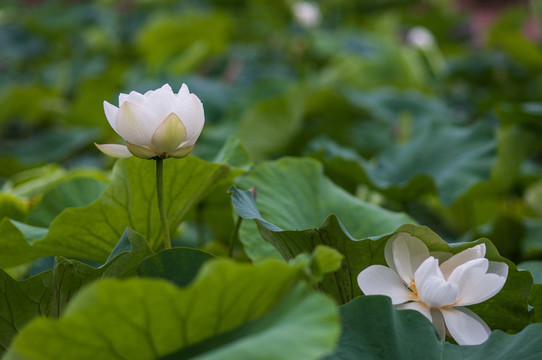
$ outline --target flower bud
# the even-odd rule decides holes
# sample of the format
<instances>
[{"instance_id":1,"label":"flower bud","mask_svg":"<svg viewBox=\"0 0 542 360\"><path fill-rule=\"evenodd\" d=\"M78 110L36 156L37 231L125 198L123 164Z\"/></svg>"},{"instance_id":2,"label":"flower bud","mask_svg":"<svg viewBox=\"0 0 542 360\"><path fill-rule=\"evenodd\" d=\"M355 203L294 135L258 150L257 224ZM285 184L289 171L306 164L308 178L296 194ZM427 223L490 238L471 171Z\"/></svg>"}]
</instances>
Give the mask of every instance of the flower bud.
<instances>
[{"instance_id":1,"label":"flower bud","mask_svg":"<svg viewBox=\"0 0 542 360\"><path fill-rule=\"evenodd\" d=\"M187 156L192 150L203 128L204 122L204 112L202 103L196 95L190 93L185 83L176 95L169 85L165 85L158 89L149 91L143 94L133 91L128 94L119 94L119 108L104 101L104 110L111 127L126 141L126 146L115 144L95 144L106 155L119 158L134 156L145 159L174 157L179 158Z\"/></svg>"}]
</instances>

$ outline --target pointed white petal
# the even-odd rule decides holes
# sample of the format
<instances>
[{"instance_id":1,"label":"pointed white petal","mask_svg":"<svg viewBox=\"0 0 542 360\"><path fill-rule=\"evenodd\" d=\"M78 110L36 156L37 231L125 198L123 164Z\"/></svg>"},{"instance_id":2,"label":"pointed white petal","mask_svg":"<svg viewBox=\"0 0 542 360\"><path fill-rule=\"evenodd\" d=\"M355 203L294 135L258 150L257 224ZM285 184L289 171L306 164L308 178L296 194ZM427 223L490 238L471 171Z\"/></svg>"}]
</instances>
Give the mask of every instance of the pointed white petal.
<instances>
[{"instance_id":1,"label":"pointed white petal","mask_svg":"<svg viewBox=\"0 0 542 360\"><path fill-rule=\"evenodd\" d=\"M190 96L182 101L177 101L175 108L175 112L179 117L185 126L187 134L185 141L181 145L182 147L194 145L202 131L205 122L203 105L197 96L191 93Z\"/></svg>"},{"instance_id":2,"label":"pointed white petal","mask_svg":"<svg viewBox=\"0 0 542 360\"><path fill-rule=\"evenodd\" d=\"M475 259L467 262L456 267L448 277L448 281L458 284L461 296L463 291L467 291L470 290L470 287L475 286L479 283L488 270L489 262L487 259L483 258L481 259Z\"/></svg>"},{"instance_id":3,"label":"pointed white petal","mask_svg":"<svg viewBox=\"0 0 542 360\"><path fill-rule=\"evenodd\" d=\"M486 249L485 244L480 244L465 250L453 256L449 259L440 265L441 270L443 273L445 278L447 279L455 268L471 260L482 258L485 256Z\"/></svg>"},{"instance_id":4,"label":"pointed white petal","mask_svg":"<svg viewBox=\"0 0 542 360\"><path fill-rule=\"evenodd\" d=\"M143 105L146 103L146 97L138 92L134 91L131 91L128 95L126 101L128 101L136 104Z\"/></svg>"},{"instance_id":5,"label":"pointed white petal","mask_svg":"<svg viewBox=\"0 0 542 360\"><path fill-rule=\"evenodd\" d=\"M391 238L388 241L385 248L385 256L387 264L398 273L405 283L408 284L412 281L415 272L422 262L429 257L429 251L426 245L419 239L407 233L402 232L395 235Z\"/></svg>"},{"instance_id":6,"label":"pointed white petal","mask_svg":"<svg viewBox=\"0 0 542 360\"><path fill-rule=\"evenodd\" d=\"M174 94L172 89L170 85L167 83L160 88L155 91L164 94L170 94L168 93Z\"/></svg>"},{"instance_id":7,"label":"pointed white petal","mask_svg":"<svg viewBox=\"0 0 542 360\"><path fill-rule=\"evenodd\" d=\"M429 308L423 304L419 302L407 302L407 303L396 305L394 305L394 308L398 310L414 310L419 312L425 316L429 321L432 321L432 317L431 312Z\"/></svg>"},{"instance_id":8,"label":"pointed white petal","mask_svg":"<svg viewBox=\"0 0 542 360\"><path fill-rule=\"evenodd\" d=\"M445 341L446 331L445 323L444 318L440 310L438 309L431 309L432 322L438 334L442 341Z\"/></svg>"},{"instance_id":9,"label":"pointed white petal","mask_svg":"<svg viewBox=\"0 0 542 360\"><path fill-rule=\"evenodd\" d=\"M461 345L476 345L485 342L488 338L491 332L489 328L481 318L473 312L467 308L461 307L455 307L450 309L441 309L449 334L453 337L456 342Z\"/></svg>"},{"instance_id":10,"label":"pointed white petal","mask_svg":"<svg viewBox=\"0 0 542 360\"><path fill-rule=\"evenodd\" d=\"M119 103L118 101L119 107L121 106L123 102L128 100L128 94L120 93L119 96Z\"/></svg>"},{"instance_id":11,"label":"pointed white petal","mask_svg":"<svg viewBox=\"0 0 542 360\"><path fill-rule=\"evenodd\" d=\"M186 130L182 122L174 113L170 113L158 127L152 137L152 145L157 152L161 154L165 153L166 154L175 152L180 144L186 138Z\"/></svg>"},{"instance_id":12,"label":"pointed white petal","mask_svg":"<svg viewBox=\"0 0 542 360\"><path fill-rule=\"evenodd\" d=\"M154 115L162 121L170 114L175 111L176 97L171 88L168 84L166 84L159 89L158 89L146 95L147 99L145 106L146 110L153 113Z\"/></svg>"},{"instance_id":13,"label":"pointed white petal","mask_svg":"<svg viewBox=\"0 0 542 360\"><path fill-rule=\"evenodd\" d=\"M115 116L119 109L116 106L112 105L106 101L104 101L103 104L105 114L108 121L111 127L117 132L115 124Z\"/></svg>"},{"instance_id":14,"label":"pointed white petal","mask_svg":"<svg viewBox=\"0 0 542 360\"><path fill-rule=\"evenodd\" d=\"M183 96L188 96L190 93L188 88L187 85L183 83L178 93L178 96L185 97Z\"/></svg>"},{"instance_id":15,"label":"pointed white petal","mask_svg":"<svg viewBox=\"0 0 542 360\"><path fill-rule=\"evenodd\" d=\"M141 146L151 146L151 138L159 123L154 115L146 110L143 106L126 101L120 107L115 118L115 123L118 133L127 141L133 144Z\"/></svg>"},{"instance_id":16,"label":"pointed white petal","mask_svg":"<svg viewBox=\"0 0 542 360\"><path fill-rule=\"evenodd\" d=\"M372 265L363 270L357 277L359 287L365 295L385 295L391 298L392 302L394 305L403 303L409 301L409 295L411 292L404 284L395 272L389 268L381 265Z\"/></svg>"},{"instance_id":17,"label":"pointed white petal","mask_svg":"<svg viewBox=\"0 0 542 360\"><path fill-rule=\"evenodd\" d=\"M499 262L489 261L488 273L492 273L502 277L507 278L509 269L507 264L502 262Z\"/></svg>"},{"instance_id":18,"label":"pointed white petal","mask_svg":"<svg viewBox=\"0 0 542 360\"><path fill-rule=\"evenodd\" d=\"M429 307L439 307L453 304L457 299L457 286L458 285L446 282L438 266L438 260L432 257L430 257L420 265L415 274L415 281L416 287L420 301L424 302Z\"/></svg>"},{"instance_id":19,"label":"pointed white petal","mask_svg":"<svg viewBox=\"0 0 542 360\"><path fill-rule=\"evenodd\" d=\"M506 278L497 274L491 273L486 273L489 266L489 261L485 258L472 260L456 268L449 277L448 281L458 284L458 298L457 305L465 306L480 303L496 295L502 288L506 282Z\"/></svg>"},{"instance_id":20,"label":"pointed white petal","mask_svg":"<svg viewBox=\"0 0 542 360\"><path fill-rule=\"evenodd\" d=\"M177 158L181 158L185 157L193 150L194 146L189 146L187 147L182 147L173 152L172 152L168 154L170 157Z\"/></svg>"},{"instance_id":21,"label":"pointed white petal","mask_svg":"<svg viewBox=\"0 0 542 360\"><path fill-rule=\"evenodd\" d=\"M119 158L124 158L131 157L132 153L130 152L126 146L117 144L96 144L95 142L96 147L105 154L112 157Z\"/></svg>"},{"instance_id":22,"label":"pointed white petal","mask_svg":"<svg viewBox=\"0 0 542 360\"><path fill-rule=\"evenodd\" d=\"M493 274L489 274L484 275L480 283L475 287L471 287L471 291L464 291L463 296L459 298L458 305L466 306L480 303L485 301L491 298L497 294L502 288L506 282L506 278Z\"/></svg>"},{"instance_id":23,"label":"pointed white petal","mask_svg":"<svg viewBox=\"0 0 542 360\"><path fill-rule=\"evenodd\" d=\"M151 148L136 145L129 142L126 142L128 150L130 151L130 153L139 158L146 159L151 159L159 155L161 155L150 149Z\"/></svg>"}]
</instances>

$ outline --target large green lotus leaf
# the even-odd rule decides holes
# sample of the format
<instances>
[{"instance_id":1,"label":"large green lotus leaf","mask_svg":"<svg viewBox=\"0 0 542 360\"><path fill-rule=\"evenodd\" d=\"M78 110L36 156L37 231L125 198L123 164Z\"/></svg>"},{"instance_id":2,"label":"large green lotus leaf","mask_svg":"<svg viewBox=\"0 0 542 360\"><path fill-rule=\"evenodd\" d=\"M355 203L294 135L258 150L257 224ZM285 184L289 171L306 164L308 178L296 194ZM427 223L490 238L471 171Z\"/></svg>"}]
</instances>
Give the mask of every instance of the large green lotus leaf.
<instances>
[{"instance_id":1,"label":"large green lotus leaf","mask_svg":"<svg viewBox=\"0 0 542 360\"><path fill-rule=\"evenodd\" d=\"M245 359L294 360L301 359L319 359L335 347L338 336L338 330L336 312L330 305L329 300L320 295L308 293L307 288L303 286L296 286L279 304L264 315L235 329L172 354L160 359L168 360L193 358L214 360Z\"/></svg>"},{"instance_id":2,"label":"large green lotus leaf","mask_svg":"<svg viewBox=\"0 0 542 360\"><path fill-rule=\"evenodd\" d=\"M92 168L85 168L65 169L55 164L49 164L19 173L4 184L2 190L19 198L31 199L36 200L60 184L76 178L85 178L94 179L103 182L109 181L110 172Z\"/></svg>"},{"instance_id":3,"label":"large green lotus leaf","mask_svg":"<svg viewBox=\"0 0 542 360\"><path fill-rule=\"evenodd\" d=\"M429 360L438 359L470 359L475 360L488 359L500 359L504 360L513 359L539 359L542 355L542 324L530 325L518 334L510 335L498 330L493 332L488 340L484 344L473 346L461 346L441 341L431 323L420 313L410 310L394 310L389 298L381 296L368 296L358 298L340 307L342 326L342 331L337 348L334 354L325 358L326 360L353 359L425 359Z\"/></svg>"},{"instance_id":4,"label":"large green lotus leaf","mask_svg":"<svg viewBox=\"0 0 542 360\"><path fill-rule=\"evenodd\" d=\"M123 235L109 256L106 263L99 268L104 272L100 275L105 278L106 277L123 278L137 275L137 268L141 260L153 254L153 252L149 245L148 241L139 234L128 227L123 234Z\"/></svg>"},{"instance_id":5,"label":"large green lotus leaf","mask_svg":"<svg viewBox=\"0 0 542 360\"><path fill-rule=\"evenodd\" d=\"M59 184L45 194L40 202L28 216L28 222L33 225L37 226L48 227L57 215L66 208L71 207L81 207L88 206L100 196L107 186L107 183L94 178L79 177L69 179Z\"/></svg>"},{"instance_id":6,"label":"large green lotus leaf","mask_svg":"<svg viewBox=\"0 0 542 360\"><path fill-rule=\"evenodd\" d=\"M242 114L239 123L239 129L237 134L250 153L255 159L259 160L279 153L285 149L300 130L302 126L303 105L306 91L301 85L296 86L292 85L282 94L255 102ZM257 134L264 134L264 136L257 136Z\"/></svg>"},{"instance_id":7,"label":"large green lotus leaf","mask_svg":"<svg viewBox=\"0 0 542 360\"><path fill-rule=\"evenodd\" d=\"M532 261L527 261L517 264L517 268L524 269L530 271L533 276L534 283L538 284L542 284L542 261L536 260L530 260Z\"/></svg>"},{"instance_id":8,"label":"large green lotus leaf","mask_svg":"<svg viewBox=\"0 0 542 360\"><path fill-rule=\"evenodd\" d=\"M118 244L129 244L111 256L110 260L100 268L95 268L78 261L57 257L55 268L21 281L16 281L0 269L0 293L5 301L0 302L0 356L7 348L11 340L26 323L36 316L58 317L62 314L68 303L82 286L101 278L111 277L120 278L136 275L136 268L140 260L147 256L151 253L146 241L138 234L129 229L127 229Z\"/></svg>"},{"instance_id":9,"label":"large green lotus leaf","mask_svg":"<svg viewBox=\"0 0 542 360\"><path fill-rule=\"evenodd\" d=\"M15 220L20 221L24 221L28 212L30 202L20 199L16 197L11 194L4 193L0 193L0 220L6 217Z\"/></svg>"},{"instance_id":10,"label":"large green lotus leaf","mask_svg":"<svg viewBox=\"0 0 542 360\"><path fill-rule=\"evenodd\" d=\"M522 258L534 258L539 257L542 253L542 218L523 218L521 226L523 231L515 233L518 234L522 234L524 231L524 236L520 237L521 241L517 246L520 247Z\"/></svg>"},{"instance_id":11,"label":"large green lotus leaf","mask_svg":"<svg viewBox=\"0 0 542 360\"><path fill-rule=\"evenodd\" d=\"M492 170L490 179L486 182L477 183L451 206L447 208L437 206L435 210L444 218L444 222L452 225L457 234L465 233L472 234L471 239L481 235L490 238L504 256L515 259L521 256L525 258L533 257L542 251L539 240L541 227L535 219L522 219L524 211L523 206L503 206L502 194L513 192L521 178L524 171L520 168L529 153L536 138L532 132L516 127L507 126L499 128L496 132L498 143L498 159ZM525 200L529 206L536 200L536 184L525 192Z\"/></svg>"},{"instance_id":12,"label":"large green lotus leaf","mask_svg":"<svg viewBox=\"0 0 542 360\"><path fill-rule=\"evenodd\" d=\"M344 257L341 268L335 273L325 276L319 286L322 290L336 299L339 303L343 304L362 294L357 284L357 276L366 267L377 264L386 265L384 250L387 240L396 233L405 232L422 240L431 251L457 253L477 244L484 243L486 247L486 257L493 261L506 262L509 268L508 279L502 290L494 297L482 303L469 307L483 318L490 327L506 330L519 331L529 323L528 300L533 282L531 274L526 271L519 271L513 263L500 256L496 248L489 240L485 239L452 247L427 227L408 224L400 227L392 233L378 237L357 239L352 236L335 215L331 215L318 227L305 230L284 230L262 218L250 192L240 191L234 188L232 198L233 203L240 216L246 219L254 219L263 238L274 245L286 259L292 259L303 253L310 253L319 245L325 245L339 251Z\"/></svg>"},{"instance_id":13,"label":"large green lotus leaf","mask_svg":"<svg viewBox=\"0 0 542 360\"><path fill-rule=\"evenodd\" d=\"M45 193L41 201L28 216L30 225L18 222L14 220L5 218L0 223L0 268L6 268L32 261L38 257L46 255L54 255L44 249L32 247L33 241L42 239L47 235L49 223L64 209L70 207L80 207L88 205L98 198L105 188L107 184L95 176L86 176L75 173L62 175L67 179L57 184Z\"/></svg>"},{"instance_id":14,"label":"large green lotus leaf","mask_svg":"<svg viewBox=\"0 0 542 360\"><path fill-rule=\"evenodd\" d=\"M169 282L159 279L140 279L134 278L122 281L110 279L94 283L82 290L70 304L63 317L58 320L39 318L27 325L13 343L5 359L89 359L102 358L155 359L233 330L242 325L258 319L277 306L282 299L286 298L291 314L276 319L278 324L267 321L268 331L288 332L281 335L285 345L269 341L262 345L262 339L252 345L245 338L234 339L240 341L237 351L238 359L246 348L264 358L268 358L268 352L276 353L278 347L287 350L286 346L309 347L305 352L315 359L331 352L338 335L338 315L334 303L322 294L304 292L302 296L294 293L293 298L286 296L303 275L303 268L272 261L258 266L236 263L225 260L217 260L206 263L196 280L187 288L178 288ZM295 332L299 324L306 324L304 333ZM224 351L235 351L235 343L231 343ZM286 359L298 359L299 357L282 357ZM304 306L312 311L303 311ZM301 349L292 353L299 354Z\"/></svg>"},{"instance_id":15,"label":"large green lotus leaf","mask_svg":"<svg viewBox=\"0 0 542 360\"><path fill-rule=\"evenodd\" d=\"M247 150L242 144L239 139L233 136L230 136L216 156L213 162L230 165L230 166L245 170L248 170L253 163L250 155Z\"/></svg>"},{"instance_id":16,"label":"large green lotus leaf","mask_svg":"<svg viewBox=\"0 0 542 360\"><path fill-rule=\"evenodd\" d=\"M225 190L226 188L230 187L232 182L230 177L225 177L221 184L217 184L213 191L195 207L186 220L194 226L194 236L192 244L187 236L182 238L184 246L194 246L212 242L226 244L229 242L235 223L235 219L232 215L232 209L231 198ZM242 145L238 139L230 136L212 162L224 164L240 169L247 170L252 165L252 161L247 151Z\"/></svg>"},{"instance_id":17,"label":"large green lotus leaf","mask_svg":"<svg viewBox=\"0 0 542 360\"><path fill-rule=\"evenodd\" d=\"M24 325L36 316L40 315L40 309L39 304L47 289L47 284L51 282L52 273L50 272L41 276L36 276L21 282L15 280L2 270L0 270L0 294L2 297L0 304L0 356L6 351L12 339Z\"/></svg>"},{"instance_id":18,"label":"large green lotus leaf","mask_svg":"<svg viewBox=\"0 0 542 360\"><path fill-rule=\"evenodd\" d=\"M45 238L34 243L35 248L47 253L96 261L105 261L127 226L146 237L153 251L161 247L160 235L161 231L156 199L155 178L155 161L147 161L136 158L118 160L113 170L113 182L96 201L87 207L65 209L51 224L49 232ZM189 156L181 160L167 160L164 165L164 189L165 205L171 231L175 230L185 217L188 211L217 186L217 183L227 181L239 173L228 166L208 162Z\"/></svg>"},{"instance_id":19,"label":"large green lotus leaf","mask_svg":"<svg viewBox=\"0 0 542 360\"><path fill-rule=\"evenodd\" d=\"M440 99L424 95L420 92L411 90L400 90L396 88L381 88L374 90L361 90L350 87L341 91L350 106L345 107L355 109L355 114L350 116L347 129L342 129L341 135L347 139L338 138L334 131L323 132L338 143L358 150L365 156L372 156L389 147L391 143L408 141L414 134L426 126L426 121L445 123L449 123L455 120L450 110ZM329 121L330 130L335 126L336 120ZM353 126L351 119L353 115L359 119Z\"/></svg>"},{"instance_id":20,"label":"large green lotus leaf","mask_svg":"<svg viewBox=\"0 0 542 360\"><path fill-rule=\"evenodd\" d=\"M201 266L207 261L215 257L210 254L197 249L176 247L176 248L162 250L155 254L145 258L139 264L137 269L139 276L162 278L171 281L180 287L188 285L196 276Z\"/></svg>"},{"instance_id":21,"label":"large green lotus leaf","mask_svg":"<svg viewBox=\"0 0 542 360\"><path fill-rule=\"evenodd\" d=\"M93 128L71 127L71 128L66 127L62 128L49 128L49 129L22 140L21 139L5 141L0 148L0 166L12 159L18 162L11 167L3 166L0 172L4 175L12 175L5 173L17 169L17 165L21 168L31 167L50 162L58 162L68 157L88 145L94 139L98 136L97 130Z\"/></svg>"},{"instance_id":22,"label":"large green lotus leaf","mask_svg":"<svg viewBox=\"0 0 542 360\"><path fill-rule=\"evenodd\" d=\"M32 244L35 240L43 238L47 233L47 228L36 227L17 222L4 217L0 222L0 268L5 269L18 265L30 262L41 256L47 255L47 253L33 247Z\"/></svg>"},{"instance_id":23,"label":"large green lotus leaf","mask_svg":"<svg viewBox=\"0 0 542 360\"><path fill-rule=\"evenodd\" d=\"M537 323L542 323L542 285L541 283L537 283L533 285L533 288L529 300L529 304L534 307L534 319L533 321Z\"/></svg>"},{"instance_id":24,"label":"large green lotus leaf","mask_svg":"<svg viewBox=\"0 0 542 360\"><path fill-rule=\"evenodd\" d=\"M355 236L360 238L379 235L393 231L402 224L415 222L405 214L392 212L371 204L359 200L330 181L323 173L322 165L314 160L306 158L286 158L276 161L263 162L252 169L250 173L237 181L240 187L248 188L256 186L258 208L262 216L279 228L287 230L299 230L319 227L330 214L334 214L341 219L342 224ZM240 238L249 257L257 262L272 253L272 249L270 245L258 240L254 231L246 238L248 231L243 224Z\"/></svg>"},{"instance_id":25,"label":"large green lotus leaf","mask_svg":"<svg viewBox=\"0 0 542 360\"><path fill-rule=\"evenodd\" d=\"M366 183L391 198L400 201L410 201L418 198L423 194L436 192L443 204L450 205L460 196L465 193L474 185L489 178L492 167L496 160L496 144L493 131L489 124L481 122L468 127L461 127L427 121L426 126L420 127L408 143L391 145L383 151L371 163L365 160L353 150L343 148L328 141L313 145L314 157L323 160L328 171L339 177L344 177L358 183Z\"/></svg>"},{"instance_id":26,"label":"large green lotus leaf","mask_svg":"<svg viewBox=\"0 0 542 360\"><path fill-rule=\"evenodd\" d=\"M533 276L534 280L534 283L529 300L529 304L534 308L534 322L538 323L542 322L542 261L536 260L530 260L532 261L527 261L517 264L518 268L529 270Z\"/></svg>"},{"instance_id":27,"label":"large green lotus leaf","mask_svg":"<svg viewBox=\"0 0 542 360\"><path fill-rule=\"evenodd\" d=\"M373 118L391 123L397 122L400 117L407 116L410 118L416 128L418 123L420 127L424 124L420 119L430 119L437 122L446 122L453 119L453 114L443 101L437 98L428 96L418 91L408 90L403 90L396 88L381 88L370 91L361 91L351 87L344 90L345 95L350 103L358 109L368 113Z\"/></svg>"},{"instance_id":28,"label":"large green lotus leaf","mask_svg":"<svg viewBox=\"0 0 542 360\"><path fill-rule=\"evenodd\" d=\"M183 55L188 55L193 48L200 49L199 56L195 56L196 62L190 64L195 65L209 55L221 52L228 43L232 27L232 19L224 14L216 12L184 12L180 15L173 13L166 12L152 16L140 27L135 35L135 43L138 50L151 68L159 69L165 62L175 71L179 65L175 63L182 61ZM156 49L156 43L161 43L160 49ZM179 38L178 34L185 34Z\"/></svg>"}]
</instances>

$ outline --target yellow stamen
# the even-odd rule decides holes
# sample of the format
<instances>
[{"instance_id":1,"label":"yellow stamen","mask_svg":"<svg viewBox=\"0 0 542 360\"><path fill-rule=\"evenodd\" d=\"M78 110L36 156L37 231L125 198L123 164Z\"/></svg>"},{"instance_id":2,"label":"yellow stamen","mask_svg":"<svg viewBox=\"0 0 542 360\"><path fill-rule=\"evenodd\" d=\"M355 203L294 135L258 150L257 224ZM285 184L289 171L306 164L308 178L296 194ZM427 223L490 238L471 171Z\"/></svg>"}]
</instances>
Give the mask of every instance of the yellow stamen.
<instances>
[{"instance_id":1,"label":"yellow stamen","mask_svg":"<svg viewBox=\"0 0 542 360\"><path fill-rule=\"evenodd\" d=\"M413 300L418 301L418 292L415 283L414 279L411 279L411 281L408 286L412 291L409 295L412 299Z\"/></svg>"},{"instance_id":2,"label":"yellow stamen","mask_svg":"<svg viewBox=\"0 0 542 360\"><path fill-rule=\"evenodd\" d=\"M457 305L458 305L458 301L457 301L452 304L441 306L444 308L453 307Z\"/></svg>"}]
</instances>

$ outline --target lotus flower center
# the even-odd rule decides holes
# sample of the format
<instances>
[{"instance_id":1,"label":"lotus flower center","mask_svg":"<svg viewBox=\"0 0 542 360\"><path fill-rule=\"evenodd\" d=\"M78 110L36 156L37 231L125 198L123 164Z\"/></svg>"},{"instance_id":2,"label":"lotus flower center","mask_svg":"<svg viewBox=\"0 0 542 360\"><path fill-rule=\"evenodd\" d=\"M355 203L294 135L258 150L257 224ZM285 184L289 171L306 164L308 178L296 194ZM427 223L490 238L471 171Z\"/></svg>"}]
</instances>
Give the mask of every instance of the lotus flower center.
<instances>
[{"instance_id":1,"label":"lotus flower center","mask_svg":"<svg viewBox=\"0 0 542 360\"><path fill-rule=\"evenodd\" d=\"M411 291L412 291L408 296L414 301L419 301L417 288L416 287L414 279L411 279L411 280L408 286Z\"/></svg>"}]
</instances>

